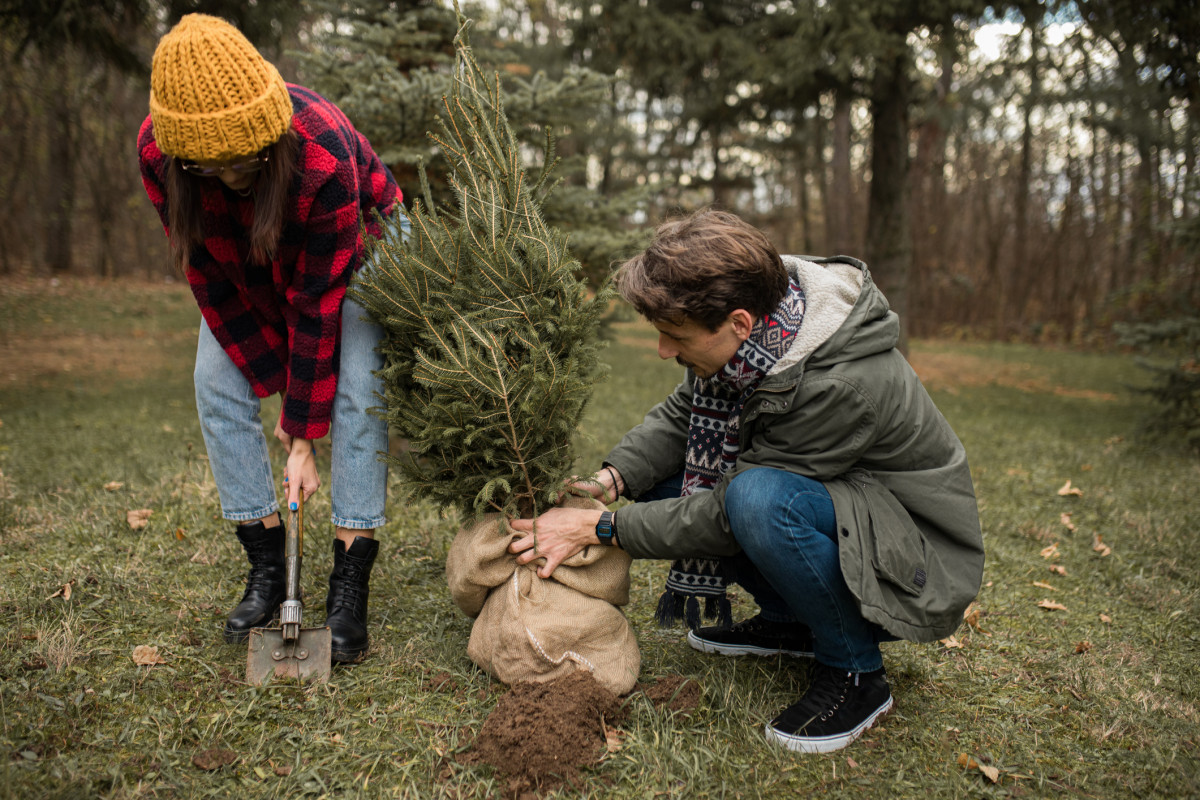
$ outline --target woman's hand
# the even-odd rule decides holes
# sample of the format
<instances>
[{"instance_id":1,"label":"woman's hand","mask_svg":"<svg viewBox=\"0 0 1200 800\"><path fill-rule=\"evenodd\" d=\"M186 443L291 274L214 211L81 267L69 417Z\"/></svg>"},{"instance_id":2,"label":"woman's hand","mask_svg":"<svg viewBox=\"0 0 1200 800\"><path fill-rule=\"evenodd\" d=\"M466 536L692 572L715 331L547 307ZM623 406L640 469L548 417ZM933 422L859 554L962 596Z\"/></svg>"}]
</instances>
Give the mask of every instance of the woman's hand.
<instances>
[{"instance_id":1,"label":"woman's hand","mask_svg":"<svg viewBox=\"0 0 1200 800\"><path fill-rule=\"evenodd\" d=\"M601 510L560 508L551 508L536 519L515 519L510 522L510 527L518 533L528 531L530 534L509 544L509 552L518 554L516 561L520 564L526 564L538 558L545 558L545 563L536 570L541 578L549 578L561 563L590 545L600 545L595 528L600 519Z\"/></svg>"},{"instance_id":2,"label":"woman's hand","mask_svg":"<svg viewBox=\"0 0 1200 800\"><path fill-rule=\"evenodd\" d=\"M303 492L304 500L308 500L320 486L320 481L316 466L315 451L311 440L292 437L282 429L281 422L276 421L275 436L283 445L289 454L284 471L284 487L287 498L287 505L290 510L297 508L300 500L300 493Z\"/></svg>"}]
</instances>

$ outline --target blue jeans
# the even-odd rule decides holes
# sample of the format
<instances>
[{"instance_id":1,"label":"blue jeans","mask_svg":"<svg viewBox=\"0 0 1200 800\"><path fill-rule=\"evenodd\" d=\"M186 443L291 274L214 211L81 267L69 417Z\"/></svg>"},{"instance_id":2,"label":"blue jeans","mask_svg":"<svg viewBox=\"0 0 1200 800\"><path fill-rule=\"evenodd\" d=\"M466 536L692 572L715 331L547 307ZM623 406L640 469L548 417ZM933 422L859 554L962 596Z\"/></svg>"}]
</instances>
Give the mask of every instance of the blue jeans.
<instances>
[{"instance_id":1,"label":"blue jeans","mask_svg":"<svg viewBox=\"0 0 1200 800\"><path fill-rule=\"evenodd\" d=\"M378 403L384 387L374 373L382 367L382 358L375 350L384 333L359 305L347 297L342 306L340 358L337 387L332 411L330 476L333 526L357 530L370 530L384 525L387 467L378 454L388 450L387 422L366 411ZM219 492L224 518L239 522L265 518L279 509L267 443L260 414L261 404L250 384L201 320L194 377L197 407L209 460Z\"/></svg>"},{"instance_id":2,"label":"blue jeans","mask_svg":"<svg viewBox=\"0 0 1200 800\"><path fill-rule=\"evenodd\" d=\"M725 493L725 511L742 553L722 560L727 579L742 585L753 597L765 619L778 622L801 622L811 629L814 640L814 657L819 663L852 672L869 672L883 667L879 642L893 639L883 629L864 618L840 571L836 520L831 495L822 483L790 472L767 468L753 468L734 476ZM663 482L638 498L640 502L679 496L683 474Z\"/></svg>"}]
</instances>

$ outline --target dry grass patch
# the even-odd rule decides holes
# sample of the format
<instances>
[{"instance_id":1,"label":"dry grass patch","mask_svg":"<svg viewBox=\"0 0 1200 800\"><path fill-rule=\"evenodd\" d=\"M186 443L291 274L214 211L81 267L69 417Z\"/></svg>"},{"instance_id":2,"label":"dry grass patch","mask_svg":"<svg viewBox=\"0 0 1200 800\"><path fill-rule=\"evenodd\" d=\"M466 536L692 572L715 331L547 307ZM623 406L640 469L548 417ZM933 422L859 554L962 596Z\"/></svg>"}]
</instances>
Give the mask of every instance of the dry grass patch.
<instances>
[{"instance_id":1,"label":"dry grass patch","mask_svg":"<svg viewBox=\"0 0 1200 800\"><path fill-rule=\"evenodd\" d=\"M1003 387L1036 394L1051 394L1062 397L1112 402L1118 398L1114 393L1068 387L1054 383L1038 368L1031 364L1009 363L962 353L940 353L921 352L910 354L909 361L928 389L953 392L966 387Z\"/></svg>"}]
</instances>

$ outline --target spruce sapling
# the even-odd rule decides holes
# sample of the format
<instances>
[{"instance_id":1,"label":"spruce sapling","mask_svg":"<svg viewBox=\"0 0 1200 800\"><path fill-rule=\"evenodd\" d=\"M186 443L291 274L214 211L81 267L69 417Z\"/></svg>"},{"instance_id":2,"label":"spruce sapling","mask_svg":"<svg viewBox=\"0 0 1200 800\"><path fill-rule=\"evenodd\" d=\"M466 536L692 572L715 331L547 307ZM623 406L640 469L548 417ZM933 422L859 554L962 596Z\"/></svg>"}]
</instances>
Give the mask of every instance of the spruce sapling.
<instances>
[{"instance_id":1,"label":"spruce sapling","mask_svg":"<svg viewBox=\"0 0 1200 800\"><path fill-rule=\"evenodd\" d=\"M453 202L439 206L432 201L425 171L420 169L424 198L412 204L410 236L404 241L396 224L386 225L389 233L371 245L351 292L385 329L383 378L386 407L376 410L388 419L393 433L408 440L409 451L401 457L386 456L402 471L411 494L479 515L493 510L509 517L535 515L554 503L574 464L572 441L595 383L600 377L598 324L611 293L607 285L591 299L563 235L546 224L541 206L553 187L550 178L556 163L552 137L547 133L540 170L526 170L522 149L505 116L498 75L489 81L471 53L464 24L457 37L455 74L433 140L448 158Z\"/></svg>"}]
</instances>

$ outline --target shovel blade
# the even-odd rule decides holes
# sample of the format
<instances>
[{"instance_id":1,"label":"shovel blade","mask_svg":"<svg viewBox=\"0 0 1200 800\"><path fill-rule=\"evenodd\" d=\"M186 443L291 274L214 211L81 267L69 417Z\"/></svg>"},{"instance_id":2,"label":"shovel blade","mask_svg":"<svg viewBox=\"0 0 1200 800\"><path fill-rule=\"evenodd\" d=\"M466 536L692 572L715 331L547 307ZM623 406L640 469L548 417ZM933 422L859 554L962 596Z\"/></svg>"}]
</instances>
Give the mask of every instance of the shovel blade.
<instances>
[{"instance_id":1,"label":"shovel blade","mask_svg":"<svg viewBox=\"0 0 1200 800\"><path fill-rule=\"evenodd\" d=\"M254 685L262 685L273 679L292 679L304 682L326 682L331 675L331 633L328 627L300 629L296 639L284 640L282 628L254 628L250 630L246 675L246 683Z\"/></svg>"}]
</instances>

